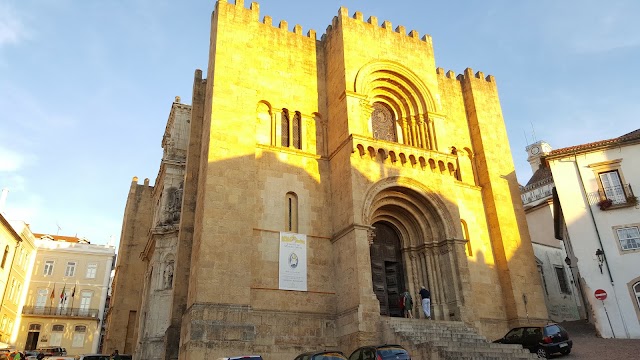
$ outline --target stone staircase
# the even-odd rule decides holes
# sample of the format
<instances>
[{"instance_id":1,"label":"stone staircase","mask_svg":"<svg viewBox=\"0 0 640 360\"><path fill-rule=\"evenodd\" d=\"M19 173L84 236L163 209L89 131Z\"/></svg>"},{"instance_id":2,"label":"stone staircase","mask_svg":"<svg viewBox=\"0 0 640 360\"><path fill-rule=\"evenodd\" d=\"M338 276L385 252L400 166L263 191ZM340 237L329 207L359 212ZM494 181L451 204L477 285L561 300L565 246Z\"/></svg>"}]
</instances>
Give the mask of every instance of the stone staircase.
<instances>
[{"instance_id":1,"label":"stone staircase","mask_svg":"<svg viewBox=\"0 0 640 360\"><path fill-rule=\"evenodd\" d=\"M488 342L486 338L478 334L476 330L466 325L462 322L450 321L437 321L420 319L384 318L382 321L384 342L390 344L399 344L405 346L410 353L413 360L451 360L455 359L472 360L527 359L538 359L537 355L531 353L519 345L503 344L496 344Z\"/></svg>"}]
</instances>

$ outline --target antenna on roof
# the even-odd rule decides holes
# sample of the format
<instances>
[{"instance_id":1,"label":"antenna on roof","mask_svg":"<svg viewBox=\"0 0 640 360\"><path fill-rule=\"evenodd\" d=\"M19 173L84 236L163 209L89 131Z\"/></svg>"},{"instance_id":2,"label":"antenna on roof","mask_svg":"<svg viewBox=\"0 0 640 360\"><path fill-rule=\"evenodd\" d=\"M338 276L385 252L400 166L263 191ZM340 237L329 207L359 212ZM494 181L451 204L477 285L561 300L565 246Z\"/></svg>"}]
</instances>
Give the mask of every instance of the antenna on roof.
<instances>
[{"instance_id":1,"label":"antenna on roof","mask_svg":"<svg viewBox=\"0 0 640 360\"><path fill-rule=\"evenodd\" d=\"M535 132L535 129L532 122L530 122L532 128L532 132L533 140L535 143L537 140Z\"/></svg>"},{"instance_id":2,"label":"antenna on roof","mask_svg":"<svg viewBox=\"0 0 640 360\"><path fill-rule=\"evenodd\" d=\"M59 235L59 231L60 233L61 228L58 223L59 222L56 222L57 230L56 235Z\"/></svg>"},{"instance_id":3,"label":"antenna on roof","mask_svg":"<svg viewBox=\"0 0 640 360\"><path fill-rule=\"evenodd\" d=\"M527 136L526 132L523 128L523 133L525 138L525 142L527 146L528 145L530 144L528 139Z\"/></svg>"}]
</instances>

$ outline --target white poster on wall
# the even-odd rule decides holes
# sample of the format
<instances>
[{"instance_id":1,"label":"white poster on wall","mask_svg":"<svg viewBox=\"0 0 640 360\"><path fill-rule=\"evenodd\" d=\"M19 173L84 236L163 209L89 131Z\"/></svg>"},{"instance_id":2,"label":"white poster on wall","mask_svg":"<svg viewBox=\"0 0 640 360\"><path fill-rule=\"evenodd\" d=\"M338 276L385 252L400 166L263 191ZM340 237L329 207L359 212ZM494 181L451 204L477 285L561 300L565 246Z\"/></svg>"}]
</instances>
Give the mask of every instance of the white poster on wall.
<instances>
[{"instance_id":1,"label":"white poster on wall","mask_svg":"<svg viewBox=\"0 0 640 360\"><path fill-rule=\"evenodd\" d=\"M279 264L279 289L288 290L307 291L307 242L306 235L286 232L280 232L280 239Z\"/></svg>"}]
</instances>

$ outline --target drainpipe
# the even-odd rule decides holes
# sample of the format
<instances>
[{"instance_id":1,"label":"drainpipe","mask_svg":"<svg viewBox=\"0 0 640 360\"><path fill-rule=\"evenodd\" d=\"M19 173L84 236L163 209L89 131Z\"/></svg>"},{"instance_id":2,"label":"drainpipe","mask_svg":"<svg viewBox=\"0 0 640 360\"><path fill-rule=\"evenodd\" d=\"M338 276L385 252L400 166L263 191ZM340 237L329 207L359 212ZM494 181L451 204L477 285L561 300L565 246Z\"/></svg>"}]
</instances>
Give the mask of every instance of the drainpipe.
<instances>
[{"instance_id":1,"label":"drainpipe","mask_svg":"<svg viewBox=\"0 0 640 360\"><path fill-rule=\"evenodd\" d=\"M580 187L585 198L586 199L588 211L595 229L600 248L603 252L604 261L606 266L608 275L612 286L614 285L614 282L607 259L606 254L604 250L602 241L594 215L590 204L589 203L588 196L585 189L584 184L583 178L577 163L577 155L574 151L574 164L580 180Z\"/></svg>"},{"instance_id":2,"label":"drainpipe","mask_svg":"<svg viewBox=\"0 0 640 360\"><path fill-rule=\"evenodd\" d=\"M573 162L579 177L580 181L580 187L583 194L587 202L587 207L595 229L600 248L602 250L604 259L611 285L613 289L613 294L621 319L625 332L627 338L631 338L630 337L627 326L622 313L615 289L615 286L611 271L607 260L606 253L604 249L601 237L599 233L598 227L590 204L589 203L587 194L584 186L584 182L577 162L577 155L574 150L574 160ZM615 339L615 332L614 334L613 334Z\"/></svg>"}]
</instances>

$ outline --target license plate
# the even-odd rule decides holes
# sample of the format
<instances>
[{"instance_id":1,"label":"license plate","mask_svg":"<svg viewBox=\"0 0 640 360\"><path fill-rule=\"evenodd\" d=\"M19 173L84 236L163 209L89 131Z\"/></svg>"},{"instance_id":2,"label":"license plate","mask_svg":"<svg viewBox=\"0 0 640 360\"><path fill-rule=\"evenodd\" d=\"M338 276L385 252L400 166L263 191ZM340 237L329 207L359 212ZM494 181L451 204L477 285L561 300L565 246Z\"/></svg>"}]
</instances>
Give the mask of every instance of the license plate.
<instances>
[{"instance_id":1,"label":"license plate","mask_svg":"<svg viewBox=\"0 0 640 360\"><path fill-rule=\"evenodd\" d=\"M563 348L561 347L565 347L569 346L565 343L560 343L562 344L559 344L559 347Z\"/></svg>"}]
</instances>

